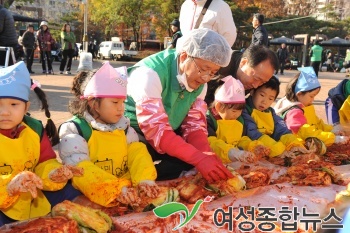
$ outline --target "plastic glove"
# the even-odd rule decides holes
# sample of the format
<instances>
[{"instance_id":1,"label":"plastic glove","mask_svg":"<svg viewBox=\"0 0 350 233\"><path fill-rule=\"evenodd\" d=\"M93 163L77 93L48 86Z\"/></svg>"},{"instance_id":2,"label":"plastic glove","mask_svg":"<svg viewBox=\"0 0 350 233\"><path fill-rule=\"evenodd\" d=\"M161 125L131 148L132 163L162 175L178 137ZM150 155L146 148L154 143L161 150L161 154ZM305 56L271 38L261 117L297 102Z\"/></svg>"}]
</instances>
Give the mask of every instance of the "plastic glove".
<instances>
[{"instance_id":1,"label":"plastic glove","mask_svg":"<svg viewBox=\"0 0 350 233\"><path fill-rule=\"evenodd\" d=\"M229 178L233 178L233 176L231 172L223 165L221 161L214 153L210 152L204 152L206 153L197 152L202 154L202 159L197 163L196 168L202 175L204 179L211 183L221 180L226 180Z\"/></svg>"},{"instance_id":2,"label":"plastic glove","mask_svg":"<svg viewBox=\"0 0 350 233\"><path fill-rule=\"evenodd\" d=\"M349 137L347 136L336 136L335 138L335 142L333 143L338 144L345 144L349 142Z\"/></svg>"},{"instance_id":3,"label":"plastic glove","mask_svg":"<svg viewBox=\"0 0 350 233\"><path fill-rule=\"evenodd\" d=\"M254 149L254 154L255 154L257 158L261 158L269 155L271 151L270 148L267 147L263 145L257 145Z\"/></svg>"},{"instance_id":4,"label":"plastic glove","mask_svg":"<svg viewBox=\"0 0 350 233\"><path fill-rule=\"evenodd\" d=\"M54 170L49 173L49 177L53 182L62 183L67 181L75 176L82 176L83 174L83 169L81 168L69 165L64 165Z\"/></svg>"},{"instance_id":5,"label":"plastic glove","mask_svg":"<svg viewBox=\"0 0 350 233\"><path fill-rule=\"evenodd\" d=\"M154 181L150 180L144 180L140 182L138 186L140 190L141 191L145 192L145 193L148 197L155 198L159 195L159 192L160 190L158 186Z\"/></svg>"},{"instance_id":6,"label":"plastic glove","mask_svg":"<svg viewBox=\"0 0 350 233\"><path fill-rule=\"evenodd\" d=\"M233 148L228 151L228 156L230 160L234 162L234 161L249 162L254 162L256 161L256 157L254 153L242 150L240 150L236 148Z\"/></svg>"},{"instance_id":7,"label":"plastic glove","mask_svg":"<svg viewBox=\"0 0 350 233\"><path fill-rule=\"evenodd\" d=\"M133 206L138 206L141 202L141 200L136 189L131 187L123 187L121 192L119 196L117 197L117 201L122 202L120 203L127 204Z\"/></svg>"},{"instance_id":8,"label":"plastic glove","mask_svg":"<svg viewBox=\"0 0 350 233\"><path fill-rule=\"evenodd\" d=\"M7 186L7 190L10 196L18 195L20 193L30 192L33 198L37 198L37 188L42 190L43 186L43 183L40 177L38 177L35 173L28 171L23 171L15 176L9 183Z\"/></svg>"},{"instance_id":9,"label":"plastic glove","mask_svg":"<svg viewBox=\"0 0 350 233\"><path fill-rule=\"evenodd\" d=\"M298 154L306 154L314 152L313 150L309 150L302 146L295 146L291 148L290 151L291 152L292 152L297 155Z\"/></svg>"},{"instance_id":10,"label":"plastic glove","mask_svg":"<svg viewBox=\"0 0 350 233\"><path fill-rule=\"evenodd\" d=\"M336 135L344 136L346 135L345 130L342 125L338 124L334 126L333 127L333 128L331 132L332 132Z\"/></svg>"}]
</instances>

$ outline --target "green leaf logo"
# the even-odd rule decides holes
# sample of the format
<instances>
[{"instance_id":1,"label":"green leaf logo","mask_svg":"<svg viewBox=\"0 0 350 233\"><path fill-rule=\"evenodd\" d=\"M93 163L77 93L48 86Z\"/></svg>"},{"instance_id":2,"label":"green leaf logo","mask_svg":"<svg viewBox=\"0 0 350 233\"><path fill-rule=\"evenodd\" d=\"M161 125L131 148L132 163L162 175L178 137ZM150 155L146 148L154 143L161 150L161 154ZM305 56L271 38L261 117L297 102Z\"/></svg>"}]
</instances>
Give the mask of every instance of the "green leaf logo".
<instances>
[{"instance_id":1,"label":"green leaf logo","mask_svg":"<svg viewBox=\"0 0 350 233\"><path fill-rule=\"evenodd\" d=\"M195 215L198 211L203 202L209 202L214 198L212 197L207 196L204 200L198 200L195 204L191 212L190 213L188 209L184 204L177 202L170 202L155 208L153 211L156 216L160 218L165 218L176 213L179 213L180 217L180 224L173 228L174 232L175 231L181 228L187 224Z\"/></svg>"}]
</instances>

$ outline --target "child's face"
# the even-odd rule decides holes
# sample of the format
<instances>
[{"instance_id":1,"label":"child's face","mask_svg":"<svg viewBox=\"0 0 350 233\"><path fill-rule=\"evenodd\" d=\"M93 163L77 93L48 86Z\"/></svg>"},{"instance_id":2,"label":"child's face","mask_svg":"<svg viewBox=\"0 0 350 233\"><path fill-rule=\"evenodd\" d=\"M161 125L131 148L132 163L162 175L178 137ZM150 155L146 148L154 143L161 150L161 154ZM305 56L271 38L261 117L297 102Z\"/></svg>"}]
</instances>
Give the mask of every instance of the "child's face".
<instances>
[{"instance_id":1,"label":"child's face","mask_svg":"<svg viewBox=\"0 0 350 233\"><path fill-rule=\"evenodd\" d=\"M260 87L260 88L251 92L253 103L255 108L259 110L259 111L263 111L269 108L276 98L277 91L270 88L262 87Z\"/></svg>"},{"instance_id":2,"label":"child's face","mask_svg":"<svg viewBox=\"0 0 350 233\"><path fill-rule=\"evenodd\" d=\"M3 98L5 99L0 99L0 129L14 129L22 122L23 118L29 107L30 103L28 102L26 103L20 100L8 98Z\"/></svg>"},{"instance_id":3,"label":"child's face","mask_svg":"<svg viewBox=\"0 0 350 233\"><path fill-rule=\"evenodd\" d=\"M96 120L96 121L105 124L114 124L118 122L120 120L124 113L124 103L125 99L115 98L102 98L100 102L100 104L95 103L94 110L98 113L94 116Z\"/></svg>"},{"instance_id":4,"label":"child's face","mask_svg":"<svg viewBox=\"0 0 350 233\"><path fill-rule=\"evenodd\" d=\"M319 88L317 89L316 89L311 92L302 93L300 92L296 94L298 95L296 95L299 102L303 104L305 107L308 106L312 105L312 104L314 101L314 99L319 92L320 90L320 88Z\"/></svg>"},{"instance_id":5,"label":"child's face","mask_svg":"<svg viewBox=\"0 0 350 233\"><path fill-rule=\"evenodd\" d=\"M221 103L216 103L215 108L218 113L223 120L235 120L242 114L242 110L238 110L230 108L231 109L227 108L223 109L222 110Z\"/></svg>"}]
</instances>

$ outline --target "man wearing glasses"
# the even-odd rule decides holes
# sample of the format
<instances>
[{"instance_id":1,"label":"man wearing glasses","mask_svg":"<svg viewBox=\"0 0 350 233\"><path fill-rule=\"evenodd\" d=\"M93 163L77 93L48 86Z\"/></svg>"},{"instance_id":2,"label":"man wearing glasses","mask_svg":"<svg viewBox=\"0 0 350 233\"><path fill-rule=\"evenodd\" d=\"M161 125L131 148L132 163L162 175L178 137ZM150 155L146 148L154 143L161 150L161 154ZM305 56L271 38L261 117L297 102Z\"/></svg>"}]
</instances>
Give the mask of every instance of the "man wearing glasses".
<instances>
[{"instance_id":1,"label":"man wearing glasses","mask_svg":"<svg viewBox=\"0 0 350 233\"><path fill-rule=\"evenodd\" d=\"M222 68L217 72L223 77L230 75L236 79L240 80L244 87L247 93L249 93L249 90L254 89L268 81L279 67L279 63L276 55L273 51L266 47L262 45L251 45L243 52L235 51L232 53L231 60L228 66ZM216 89L224 83L220 79L216 79L209 82L207 94L205 100L208 106L213 102Z\"/></svg>"},{"instance_id":2,"label":"man wearing glasses","mask_svg":"<svg viewBox=\"0 0 350 233\"><path fill-rule=\"evenodd\" d=\"M175 50L166 50L143 59L128 70L129 74L125 116L130 118L132 127L138 132L141 140L145 142L152 157L156 167L159 180L173 179L179 177L183 171L187 171L194 167L200 172L205 179L210 182L233 177L215 154L211 150L208 144L205 113L207 109L204 99L207 88L206 83L214 77L220 67L226 67L229 63L232 51L224 37L209 29L194 29L184 37L182 45Z\"/></svg>"}]
</instances>

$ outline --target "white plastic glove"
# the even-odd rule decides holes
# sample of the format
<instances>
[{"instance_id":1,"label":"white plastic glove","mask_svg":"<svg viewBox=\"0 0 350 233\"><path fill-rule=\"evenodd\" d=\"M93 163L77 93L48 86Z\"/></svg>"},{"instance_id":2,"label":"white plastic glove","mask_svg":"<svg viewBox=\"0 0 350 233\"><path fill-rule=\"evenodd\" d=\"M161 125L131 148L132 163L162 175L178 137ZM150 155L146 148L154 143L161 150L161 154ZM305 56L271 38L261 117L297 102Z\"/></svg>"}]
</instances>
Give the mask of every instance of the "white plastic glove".
<instances>
[{"instance_id":1,"label":"white plastic glove","mask_svg":"<svg viewBox=\"0 0 350 233\"><path fill-rule=\"evenodd\" d=\"M336 136L335 138L335 142L333 143L338 144L345 144L349 142L349 137L347 136Z\"/></svg>"},{"instance_id":2,"label":"white plastic glove","mask_svg":"<svg viewBox=\"0 0 350 233\"><path fill-rule=\"evenodd\" d=\"M345 130L342 125L338 124L334 126L333 127L333 128L331 132L332 132L336 135L345 136L346 134L345 135Z\"/></svg>"},{"instance_id":3,"label":"white plastic glove","mask_svg":"<svg viewBox=\"0 0 350 233\"><path fill-rule=\"evenodd\" d=\"M76 167L69 165L64 165L60 167L56 169L55 169L49 173L49 178L54 182L60 183L65 182L72 178L74 177L72 176L82 176L84 171L83 168Z\"/></svg>"},{"instance_id":4,"label":"white plastic glove","mask_svg":"<svg viewBox=\"0 0 350 233\"><path fill-rule=\"evenodd\" d=\"M305 147L301 146L295 146L291 148L290 151L291 152L295 153L296 154L300 153L302 154L306 154L314 152L314 151L306 149Z\"/></svg>"},{"instance_id":5,"label":"white plastic glove","mask_svg":"<svg viewBox=\"0 0 350 233\"><path fill-rule=\"evenodd\" d=\"M10 196L18 195L20 193L30 192L33 198L37 198L37 188L42 190L43 186L43 183L40 177L38 177L35 173L28 171L23 171L18 174L11 180L7 186L7 190Z\"/></svg>"},{"instance_id":6,"label":"white plastic glove","mask_svg":"<svg viewBox=\"0 0 350 233\"><path fill-rule=\"evenodd\" d=\"M240 150L236 148L233 148L228 151L228 156L230 160L234 162L234 161L249 162L254 162L256 159L256 157L254 153L242 150Z\"/></svg>"},{"instance_id":7,"label":"white plastic glove","mask_svg":"<svg viewBox=\"0 0 350 233\"><path fill-rule=\"evenodd\" d=\"M150 180L144 180L140 182L138 186L140 190L140 191L145 192L145 193L148 197L155 198L159 195L159 192L160 190L158 186L154 181Z\"/></svg>"},{"instance_id":8,"label":"white plastic glove","mask_svg":"<svg viewBox=\"0 0 350 233\"><path fill-rule=\"evenodd\" d=\"M136 189L132 187L123 187L121 192L119 196L117 197L117 201L122 202L120 203L127 204L133 206L138 206L141 202L141 200Z\"/></svg>"}]
</instances>

